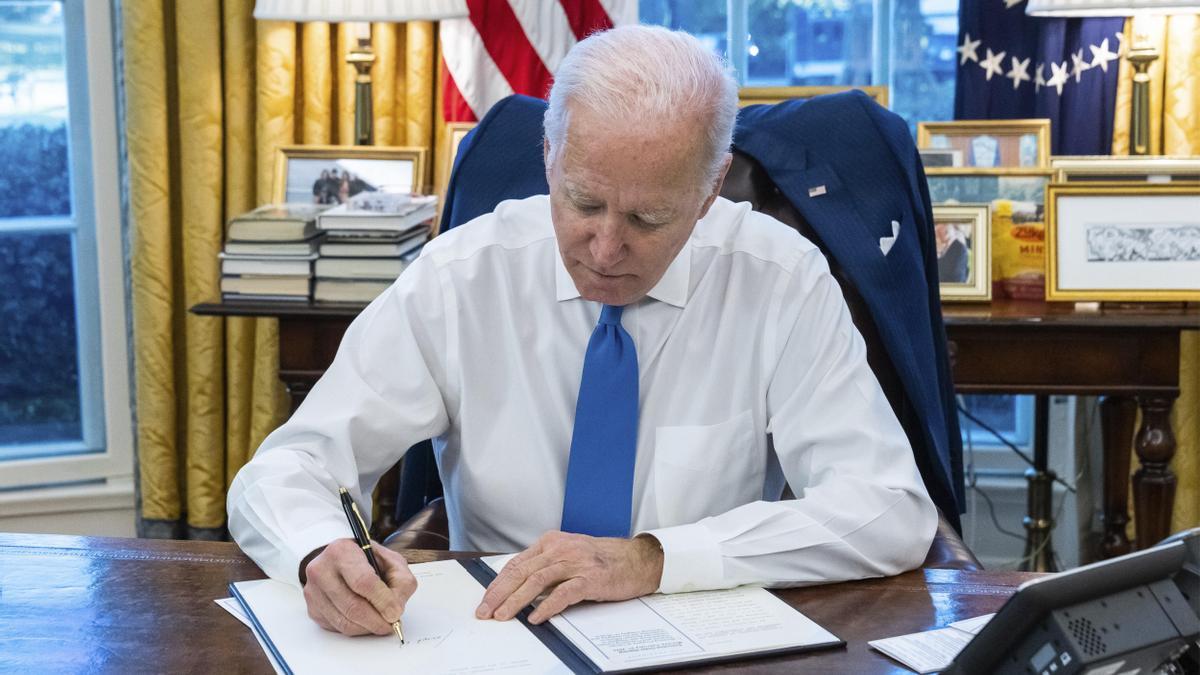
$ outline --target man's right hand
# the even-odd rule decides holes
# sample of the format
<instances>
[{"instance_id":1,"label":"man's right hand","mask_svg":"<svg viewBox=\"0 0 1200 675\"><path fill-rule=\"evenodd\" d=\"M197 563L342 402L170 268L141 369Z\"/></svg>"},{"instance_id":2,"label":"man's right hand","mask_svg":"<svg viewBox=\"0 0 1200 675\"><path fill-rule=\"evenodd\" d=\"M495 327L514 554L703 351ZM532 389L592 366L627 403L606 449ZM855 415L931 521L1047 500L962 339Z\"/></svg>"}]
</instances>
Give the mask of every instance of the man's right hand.
<instances>
[{"instance_id":1,"label":"man's right hand","mask_svg":"<svg viewBox=\"0 0 1200 675\"><path fill-rule=\"evenodd\" d=\"M363 552L353 539L339 539L331 543L306 565L303 592L309 616L319 625L327 630L353 636L370 634L385 635L392 633L391 624L399 620L409 599L418 586L403 556L379 544L373 544L372 548L386 579L386 584L374 571Z\"/></svg>"}]
</instances>

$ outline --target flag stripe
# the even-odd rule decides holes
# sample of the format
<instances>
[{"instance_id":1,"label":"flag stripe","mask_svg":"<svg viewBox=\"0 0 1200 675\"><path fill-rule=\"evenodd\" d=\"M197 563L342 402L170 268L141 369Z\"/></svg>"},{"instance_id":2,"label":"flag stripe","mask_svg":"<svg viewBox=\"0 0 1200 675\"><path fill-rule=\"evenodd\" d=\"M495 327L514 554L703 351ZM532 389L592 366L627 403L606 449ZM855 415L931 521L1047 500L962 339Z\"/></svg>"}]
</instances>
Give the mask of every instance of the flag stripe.
<instances>
[{"instance_id":1,"label":"flag stripe","mask_svg":"<svg viewBox=\"0 0 1200 675\"><path fill-rule=\"evenodd\" d=\"M481 118L490 106L500 99L513 93L513 89L485 50L483 40L469 19L453 19L440 22L440 31L447 70L454 81L458 90L477 118ZM466 120L452 120L447 117L447 121L470 121Z\"/></svg>"},{"instance_id":2,"label":"flag stripe","mask_svg":"<svg viewBox=\"0 0 1200 675\"><path fill-rule=\"evenodd\" d=\"M545 97L552 82L554 72L578 39L596 30L611 27L614 19L623 24L637 22L637 0L465 0L470 17L440 21L439 32L445 72L443 99L444 120L449 121L471 121L481 118L497 100L514 93Z\"/></svg>"},{"instance_id":3,"label":"flag stripe","mask_svg":"<svg viewBox=\"0 0 1200 675\"><path fill-rule=\"evenodd\" d=\"M562 4L558 2L547 2L543 0L509 0L512 9L524 32L543 63L550 73L556 72L559 64L576 41Z\"/></svg>"},{"instance_id":4,"label":"flag stripe","mask_svg":"<svg viewBox=\"0 0 1200 675\"><path fill-rule=\"evenodd\" d=\"M443 116L446 122L474 122L479 120L459 89L443 56Z\"/></svg>"},{"instance_id":5,"label":"flag stripe","mask_svg":"<svg viewBox=\"0 0 1200 675\"><path fill-rule=\"evenodd\" d=\"M618 26L638 24L638 4L637 0L600 0L602 5L613 26Z\"/></svg>"},{"instance_id":6,"label":"flag stripe","mask_svg":"<svg viewBox=\"0 0 1200 675\"><path fill-rule=\"evenodd\" d=\"M599 0L560 0L565 11L572 30L577 40L582 40L595 30L613 26L613 23L604 7Z\"/></svg>"},{"instance_id":7,"label":"flag stripe","mask_svg":"<svg viewBox=\"0 0 1200 675\"><path fill-rule=\"evenodd\" d=\"M486 50L515 93L520 93L544 98L553 79L551 75L527 37L508 0L468 0L471 21L476 28Z\"/></svg>"}]
</instances>

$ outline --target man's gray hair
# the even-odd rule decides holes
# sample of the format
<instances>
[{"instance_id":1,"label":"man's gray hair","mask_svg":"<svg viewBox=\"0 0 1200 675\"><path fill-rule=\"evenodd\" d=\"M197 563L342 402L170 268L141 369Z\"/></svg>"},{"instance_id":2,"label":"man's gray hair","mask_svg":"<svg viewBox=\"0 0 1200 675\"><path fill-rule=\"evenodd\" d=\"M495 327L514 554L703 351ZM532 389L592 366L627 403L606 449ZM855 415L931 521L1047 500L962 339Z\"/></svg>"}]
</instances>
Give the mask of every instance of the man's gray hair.
<instances>
[{"instance_id":1,"label":"man's gray hair","mask_svg":"<svg viewBox=\"0 0 1200 675\"><path fill-rule=\"evenodd\" d=\"M655 26L630 25L592 34L573 47L559 65L549 96L549 104L544 117L544 132L550 148L549 164L556 161L565 141L569 114L568 103L585 108L619 124L641 126L697 114L707 123L705 176L710 182L715 180L729 151L738 107L737 84L721 58L707 49L691 34Z\"/></svg>"}]
</instances>

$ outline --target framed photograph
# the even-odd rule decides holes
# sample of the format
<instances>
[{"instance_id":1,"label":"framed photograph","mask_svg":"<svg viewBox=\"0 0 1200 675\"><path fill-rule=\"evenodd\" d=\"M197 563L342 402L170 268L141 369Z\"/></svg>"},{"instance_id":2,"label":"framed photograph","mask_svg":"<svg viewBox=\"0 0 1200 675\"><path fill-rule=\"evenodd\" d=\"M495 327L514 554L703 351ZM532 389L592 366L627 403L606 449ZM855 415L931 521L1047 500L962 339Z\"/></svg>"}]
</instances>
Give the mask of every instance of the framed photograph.
<instances>
[{"instance_id":1,"label":"framed photograph","mask_svg":"<svg viewBox=\"0 0 1200 675\"><path fill-rule=\"evenodd\" d=\"M1151 182L1051 184L1047 190L1047 300L1147 302L1158 301L1200 301L1200 183L1155 184Z\"/></svg>"},{"instance_id":2,"label":"framed photograph","mask_svg":"<svg viewBox=\"0 0 1200 675\"><path fill-rule=\"evenodd\" d=\"M1051 156L1051 166L1055 171L1055 182L1130 182L1134 181L1155 183L1192 182L1200 181L1200 156Z\"/></svg>"},{"instance_id":3,"label":"framed photograph","mask_svg":"<svg viewBox=\"0 0 1200 675\"><path fill-rule=\"evenodd\" d=\"M990 265L992 280L992 298L1039 301L1045 300L1045 191L1052 177L1051 169L947 169L926 178L934 207L948 204L985 203L990 205Z\"/></svg>"},{"instance_id":4,"label":"framed photograph","mask_svg":"<svg viewBox=\"0 0 1200 675\"><path fill-rule=\"evenodd\" d=\"M990 208L989 204L962 204L958 205L939 205L933 207L940 295L943 301L990 301L992 294L992 285L990 265L991 257Z\"/></svg>"},{"instance_id":5,"label":"framed photograph","mask_svg":"<svg viewBox=\"0 0 1200 675\"><path fill-rule=\"evenodd\" d=\"M792 99L807 99L826 94L838 93L855 89L861 90L885 108L889 107L889 95L887 86L783 86L781 87L744 87L739 90L739 106L743 107L757 104L773 104Z\"/></svg>"},{"instance_id":6,"label":"framed photograph","mask_svg":"<svg viewBox=\"0 0 1200 675\"><path fill-rule=\"evenodd\" d=\"M1017 168L1031 170L1044 169L1049 166L1050 143L1048 118L1022 120L971 120L944 122L918 122L917 148L956 150L962 153L964 167L984 170ZM938 172L936 167L926 173Z\"/></svg>"},{"instance_id":7,"label":"framed photograph","mask_svg":"<svg viewBox=\"0 0 1200 675\"><path fill-rule=\"evenodd\" d=\"M956 168L962 167L963 158L961 150L927 148L918 150L923 165L926 169L931 168L945 168L949 167Z\"/></svg>"},{"instance_id":8,"label":"framed photograph","mask_svg":"<svg viewBox=\"0 0 1200 675\"><path fill-rule=\"evenodd\" d=\"M404 192L421 192L425 184L427 150L422 147L354 146L311 146L284 146L277 150L273 181L273 202L278 203L299 203L340 204L356 194L367 191Z\"/></svg>"}]
</instances>

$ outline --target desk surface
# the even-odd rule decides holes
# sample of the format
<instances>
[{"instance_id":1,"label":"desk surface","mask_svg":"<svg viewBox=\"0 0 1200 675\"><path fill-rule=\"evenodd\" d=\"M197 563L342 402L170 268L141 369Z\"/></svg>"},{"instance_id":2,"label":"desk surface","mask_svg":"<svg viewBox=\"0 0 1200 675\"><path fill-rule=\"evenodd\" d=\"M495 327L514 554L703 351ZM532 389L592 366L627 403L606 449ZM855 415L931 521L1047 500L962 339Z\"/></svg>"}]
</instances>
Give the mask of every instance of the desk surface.
<instances>
[{"instance_id":1,"label":"desk surface","mask_svg":"<svg viewBox=\"0 0 1200 675\"><path fill-rule=\"evenodd\" d=\"M0 672L273 672L251 632L212 601L226 595L228 582L263 577L261 571L232 544L222 543L0 534ZM1020 583L1037 575L1028 573L919 570L896 577L778 592L782 598L847 642L847 648L709 668L706 672L777 672L785 661L790 669L816 673L899 673L908 671L868 648L867 640L924 630L997 610ZM421 562L463 555L426 551L405 551L410 561Z\"/></svg>"}]
</instances>

